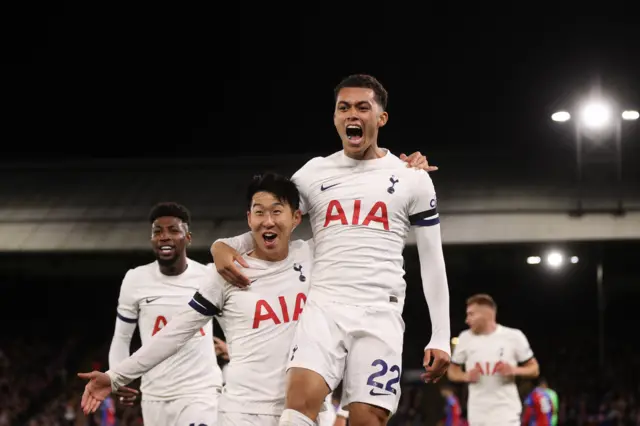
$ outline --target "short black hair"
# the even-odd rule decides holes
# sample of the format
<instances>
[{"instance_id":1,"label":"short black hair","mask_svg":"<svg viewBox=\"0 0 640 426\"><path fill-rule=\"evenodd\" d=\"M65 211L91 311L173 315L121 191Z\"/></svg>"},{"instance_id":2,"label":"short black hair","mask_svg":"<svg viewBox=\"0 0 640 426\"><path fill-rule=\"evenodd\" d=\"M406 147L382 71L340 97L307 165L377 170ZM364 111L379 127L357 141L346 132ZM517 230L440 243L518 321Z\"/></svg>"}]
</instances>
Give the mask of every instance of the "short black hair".
<instances>
[{"instance_id":1,"label":"short black hair","mask_svg":"<svg viewBox=\"0 0 640 426\"><path fill-rule=\"evenodd\" d=\"M191 217L190 213L188 209L182 205L175 202L162 202L155 205L151 210L149 214L149 222L152 223L159 217L172 217L179 218L184 224L190 225L191 221Z\"/></svg>"},{"instance_id":2,"label":"short black hair","mask_svg":"<svg viewBox=\"0 0 640 426\"><path fill-rule=\"evenodd\" d=\"M355 74L347 77L340 82L334 89L334 102L337 101L338 95L341 89L346 88L363 88L372 89L374 92L376 102L382 106L383 110L387 110L388 97L388 93L382 84L373 76L365 74Z\"/></svg>"},{"instance_id":3,"label":"short black hair","mask_svg":"<svg viewBox=\"0 0 640 426\"><path fill-rule=\"evenodd\" d=\"M267 192L273 194L281 203L287 203L291 206L293 211L298 210L300 205L300 195L297 187L288 177L275 173L269 172L259 175L255 175L247 188L246 197L248 208L251 209L252 201L254 195L259 192Z\"/></svg>"}]
</instances>

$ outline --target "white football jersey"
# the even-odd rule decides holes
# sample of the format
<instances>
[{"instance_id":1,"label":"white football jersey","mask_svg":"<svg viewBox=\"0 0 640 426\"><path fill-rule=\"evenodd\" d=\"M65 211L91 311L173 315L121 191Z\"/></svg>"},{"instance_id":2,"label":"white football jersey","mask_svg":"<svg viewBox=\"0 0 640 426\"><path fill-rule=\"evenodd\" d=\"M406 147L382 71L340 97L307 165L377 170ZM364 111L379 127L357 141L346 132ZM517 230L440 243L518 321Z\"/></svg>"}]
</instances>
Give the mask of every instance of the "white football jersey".
<instances>
[{"instance_id":1,"label":"white football jersey","mask_svg":"<svg viewBox=\"0 0 640 426\"><path fill-rule=\"evenodd\" d=\"M188 259L188 267L182 274L175 276L168 276L161 273L157 261L129 270L123 281L118 302L117 313L119 319L129 323L137 322L143 346L175 315L185 310L195 291L213 280L211 270L201 263ZM213 343L213 327L210 321L177 353L164 361L141 377L141 390L145 400L168 400L186 397L213 394L222 384L222 375L218 365Z\"/></svg>"},{"instance_id":2,"label":"white football jersey","mask_svg":"<svg viewBox=\"0 0 640 426\"><path fill-rule=\"evenodd\" d=\"M292 179L298 187L301 195L302 211L309 214L315 245L315 264L312 278L313 286L310 299L364 306L395 307L402 312L406 292L403 251L411 225L418 224L424 226L435 225L439 223L435 190L431 179L425 171L408 168L407 164L389 152L383 158L361 161L348 158L342 150L327 157L318 157L311 160L295 173Z\"/></svg>"},{"instance_id":3,"label":"white football jersey","mask_svg":"<svg viewBox=\"0 0 640 426\"><path fill-rule=\"evenodd\" d=\"M251 414L280 415L284 408L286 368L295 326L306 303L312 266L312 243L299 240L291 243L289 255L286 259L278 262L268 262L248 256L243 256L251 268L241 270L253 283L246 289L240 289L226 282L223 277L217 274L215 283L204 286L194 296L190 304L199 313L210 316L215 315L224 332L229 352L230 361L226 368L225 383L219 403L219 411Z\"/></svg>"},{"instance_id":4,"label":"white football jersey","mask_svg":"<svg viewBox=\"0 0 640 426\"><path fill-rule=\"evenodd\" d=\"M464 365L466 372L479 367L482 371L482 375L478 383L469 383L468 412L468 419L471 423L475 422L485 424L497 424L501 422L507 424L519 424L522 406L517 387L514 379L508 379L496 373L496 365L501 362L515 366L532 359L534 355L527 338L520 330L499 325L493 333L486 335L477 335L468 330L463 331L460 335L452 356L452 363Z\"/></svg>"}]
</instances>

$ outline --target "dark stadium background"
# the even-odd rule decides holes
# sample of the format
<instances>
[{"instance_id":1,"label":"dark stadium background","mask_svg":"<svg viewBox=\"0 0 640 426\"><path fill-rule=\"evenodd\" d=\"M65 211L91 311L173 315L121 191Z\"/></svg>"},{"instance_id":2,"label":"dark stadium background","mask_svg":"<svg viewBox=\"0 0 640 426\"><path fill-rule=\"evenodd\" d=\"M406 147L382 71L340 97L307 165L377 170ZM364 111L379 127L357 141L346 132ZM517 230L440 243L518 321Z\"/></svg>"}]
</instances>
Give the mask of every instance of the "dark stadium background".
<instances>
[{"instance_id":1,"label":"dark stadium background","mask_svg":"<svg viewBox=\"0 0 640 426\"><path fill-rule=\"evenodd\" d=\"M432 17L422 26L403 25L402 21L375 24L334 16L336 28L316 30L314 25L269 25L232 19L235 29L224 28L225 19L208 19L193 10L170 16L157 10L84 9L69 3L38 11L20 10L8 29L3 122L1 199L6 208L46 208L55 192L57 206L64 206L68 182L60 177L93 170L97 160L104 171L113 162L113 192L128 184L117 177L122 159L154 171L157 180L148 185L172 187L164 196L209 199L211 211L195 216L194 224L215 221L219 210L243 212L222 195L230 185L242 187L243 182L224 180L224 167L199 180L179 179L183 171L210 159L225 163L243 178L262 170L292 171L302 164L298 159L329 154L341 148L331 121L333 88L345 75L363 71L377 76L390 92L389 125L382 133L380 144L396 153L419 150L442 169L432 175L436 187L484 181L487 195L513 183L568 186L576 173L572 134L551 122L548 116L594 86L601 86L631 108L640 109L640 52L637 46L637 19L630 14L604 18L590 16ZM640 424L638 401L640 362L637 333L640 274L637 267L638 240L557 242L553 245L581 261L557 272L525 264L528 256L544 253L551 245L539 243L446 245L445 254L450 281L452 336L464 329L464 300L473 293L488 292L497 299L499 322L522 329L530 339L544 375L560 395L562 424ZM0 248L0 352L0 425L49 425L62 418L66 406L77 408L82 384L74 378L75 371L104 366L113 328L119 284L127 269L152 260L149 250L34 251ZM430 323L420 281L416 249L406 248L407 281L405 369L420 369L422 348L429 338ZM436 386L407 383L395 425L432 425L442 417L442 402ZM624 187L640 189L640 131L636 123L624 131ZM615 191L619 186L605 150L585 166L587 178ZM596 263L604 264L605 365L599 366ZM21 182L30 178L43 181L41 193L33 189L23 198ZM85 181L86 198L100 206L101 194ZM150 204L131 207L141 227ZM196 249L190 255L201 262L211 261L206 250ZM625 421L607 423L601 419L619 412ZM135 410L129 410L129 423L134 424Z\"/></svg>"}]
</instances>

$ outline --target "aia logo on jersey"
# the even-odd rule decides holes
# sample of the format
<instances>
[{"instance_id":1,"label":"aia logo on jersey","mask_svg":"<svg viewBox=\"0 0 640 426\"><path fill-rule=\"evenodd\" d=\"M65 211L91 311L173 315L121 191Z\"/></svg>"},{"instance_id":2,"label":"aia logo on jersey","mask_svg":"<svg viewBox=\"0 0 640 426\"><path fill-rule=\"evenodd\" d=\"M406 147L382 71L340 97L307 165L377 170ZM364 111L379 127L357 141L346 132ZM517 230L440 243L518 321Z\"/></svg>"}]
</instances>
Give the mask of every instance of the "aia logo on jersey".
<instances>
[{"instance_id":1,"label":"aia logo on jersey","mask_svg":"<svg viewBox=\"0 0 640 426\"><path fill-rule=\"evenodd\" d=\"M152 332L152 336L153 336L158 332L165 326L166 326L167 322L166 318L163 316L157 316L157 317L154 323L154 327ZM205 332L203 328L200 329L200 334L205 337Z\"/></svg>"},{"instance_id":2,"label":"aia logo on jersey","mask_svg":"<svg viewBox=\"0 0 640 426\"><path fill-rule=\"evenodd\" d=\"M352 206L350 203L343 206L338 200L331 200L328 205L325 218L324 227L326 227L338 224L345 225L351 225L372 226L372 223L378 223L384 230L389 231L388 209L386 203L379 201L375 202L368 210L366 206L362 207L362 200L354 200ZM363 215L362 212L369 212Z\"/></svg>"},{"instance_id":3,"label":"aia logo on jersey","mask_svg":"<svg viewBox=\"0 0 640 426\"><path fill-rule=\"evenodd\" d=\"M295 298L295 301L290 298L288 303L285 296L278 296L279 312L280 316L269 303L267 300L261 299L256 302L253 324L253 330L258 328L266 323L277 325L293 321L297 321L301 313L306 302L306 295L303 293L298 293ZM293 311L290 315L289 309L289 305L293 305Z\"/></svg>"},{"instance_id":4,"label":"aia logo on jersey","mask_svg":"<svg viewBox=\"0 0 640 426\"><path fill-rule=\"evenodd\" d=\"M473 369L479 371L482 375L489 376L497 374L497 371L500 365L504 364L503 363L502 361L497 361L499 362L493 363L488 362L482 363L476 362Z\"/></svg>"}]
</instances>

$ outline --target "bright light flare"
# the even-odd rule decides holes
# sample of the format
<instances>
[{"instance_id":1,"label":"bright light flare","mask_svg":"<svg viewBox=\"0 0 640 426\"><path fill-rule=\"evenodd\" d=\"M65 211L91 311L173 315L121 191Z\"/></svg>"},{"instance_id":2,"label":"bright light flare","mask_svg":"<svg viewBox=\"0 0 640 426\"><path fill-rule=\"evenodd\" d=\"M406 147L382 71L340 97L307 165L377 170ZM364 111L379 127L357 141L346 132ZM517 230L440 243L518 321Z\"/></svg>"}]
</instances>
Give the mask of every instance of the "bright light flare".
<instances>
[{"instance_id":1,"label":"bright light flare","mask_svg":"<svg viewBox=\"0 0 640 426\"><path fill-rule=\"evenodd\" d=\"M640 119L640 114L638 111L632 110L622 111L622 118L625 120L637 120L639 117Z\"/></svg>"},{"instance_id":2,"label":"bright light flare","mask_svg":"<svg viewBox=\"0 0 640 426\"><path fill-rule=\"evenodd\" d=\"M540 264L542 259L538 256L529 256L527 259L527 263L531 265L538 264Z\"/></svg>"},{"instance_id":3,"label":"bright light flare","mask_svg":"<svg viewBox=\"0 0 640 426\"><path fill-rule=\"evenodd\" d=\"M573 264L574 264L578 263L579 259L577 256L573 256L570 258L570 262Z\"/></svg>"},{"instance_id":4,"label":"bright light flare","mask_svg":"<svg viewBox=\"0 0 640 426\"><path fill-rule=\"evenodd\" d=\"M582 118L583 122L586 126L590 128L595 129L601 128L605 126L610 122L611 116L611 109L606 103L602 102L591 102L586 104L582 111Z\"/></svg>"},{"instance_id":5,"label":"bright light flare","mask_svg":"<svg viewBox=\"0 0 640 426\"><path fill-rule=\"evenodd\" d=\"M571 116L569 112L563 111L558 111L551 115L552 120L558 122L565 122L570 120Z\"/></svg>"},{"instance_id":6,"label":"bright light flare","mask_svg":"<svg viewBox=\"0 0 640 426\"><path fill-rule=\"evenodd\" d=\"M556 268L561 266L564 262L564 258L562 254L558 252L553 252L548 255L546 260L549 266Z\"/></svg>"}]
</instances>

